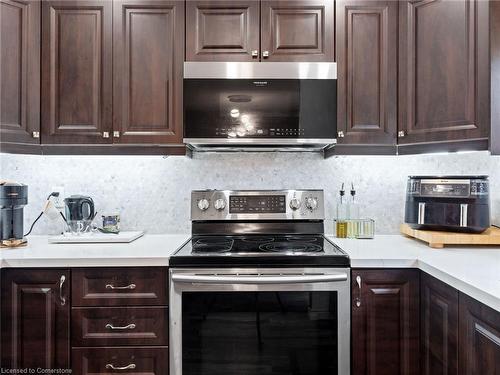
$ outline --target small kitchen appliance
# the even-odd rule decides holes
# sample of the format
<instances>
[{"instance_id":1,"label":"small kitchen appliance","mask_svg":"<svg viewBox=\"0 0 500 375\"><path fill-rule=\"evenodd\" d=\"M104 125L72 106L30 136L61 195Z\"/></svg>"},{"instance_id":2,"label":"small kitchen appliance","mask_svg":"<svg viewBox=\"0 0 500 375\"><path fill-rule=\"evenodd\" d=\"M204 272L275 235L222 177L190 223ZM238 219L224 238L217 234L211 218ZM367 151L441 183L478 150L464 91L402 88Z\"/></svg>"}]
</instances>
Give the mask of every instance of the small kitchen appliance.
<instances>
[{"instance_id":1,"label":"small kitchen appliance","mask_svg":"<svg viewBox=\"0 0 500 375\"><path fill-rule=\"evenodd\" d=\"M409 176L407 186L405 213L405 222L415 229L424 229L479 233L490 227L490 205L488 176Z\"/></svg>"},{"instance_id":2,"label":"small kitchen appliance","mask_svg":"<svg viewBox=\"0 0 500 375\"><path fill-rule=\"evenodd\" d=\"M91 223L95 216L95 208L93 200L91 197L80 195L73 195L64 199L66 220L69 228L72 232L81 232L84 228L84 232L89 227Z\"/></svg>"},{"instance_id":3,"label":"small kitchen appliance","mask_svg":"<svg viewBox=\"0 0 500 375\"><path fill-rule=\"evenodd\" d=\"M4 181L0 181L0 243L1 247L13 247L26 245L27 241L24 237L24 207L28 202L28 186L21 183Z\"/></svg>"},{"instance_id":4,"label":"small kitchen appliance","mask_svg":"<svg viewBox=\"0 0 500 375\"><path fill-rule=\"evenodd\" d=\"M239 366L244 366L245 373L267 375L299 373L305 375L335 374L348 375L350 371L350 261L344 252L324 236L324 198L322 190L232 191L205 190L192 192L191 203L192 238L170 258L170 375L214 375L238 373Z\"/></svg>"},{"instance_id":5,"label":"small kitchen appliance","mask_svg":"<svg viewBox=\"0 0 500 375\"><path fill-rule=\"evenodd\" d=\"M184 67L184 141L192 151L323 151L333 147L336 141L336 98L337 92L336 63L274 62L185 62Z\"/></svg>"}]
</instances>

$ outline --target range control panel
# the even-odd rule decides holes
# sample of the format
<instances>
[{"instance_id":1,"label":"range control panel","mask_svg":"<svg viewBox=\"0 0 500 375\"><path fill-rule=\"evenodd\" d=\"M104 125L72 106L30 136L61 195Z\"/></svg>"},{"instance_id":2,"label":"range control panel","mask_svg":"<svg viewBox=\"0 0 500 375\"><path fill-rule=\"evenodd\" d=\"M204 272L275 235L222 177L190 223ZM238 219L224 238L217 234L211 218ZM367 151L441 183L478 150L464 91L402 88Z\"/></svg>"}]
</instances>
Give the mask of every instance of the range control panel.
<instances>
[{"instance_id":1,"label":"range control panel","mask_svg":"<svg viewBox=\"0 0 500 375\"><path fill-rule=\"evenodd\" d=\"M229 208L229 213L286 213L286 195L270 195L254 196L234 195L230 195L229 199L230 203Z\"/></svg>"},{"instance_id":2,"label":"range control panel","mask_svg":"<svg viewBox=\"0 0 500 375\"><path fill-rule=\"evenodd\" d=\"M228 220L324 220L324 195L322 190L293 190L241 191L217 190L201 190L192 192L191 205L191 221Z\"/></svg>"}]
</instances>

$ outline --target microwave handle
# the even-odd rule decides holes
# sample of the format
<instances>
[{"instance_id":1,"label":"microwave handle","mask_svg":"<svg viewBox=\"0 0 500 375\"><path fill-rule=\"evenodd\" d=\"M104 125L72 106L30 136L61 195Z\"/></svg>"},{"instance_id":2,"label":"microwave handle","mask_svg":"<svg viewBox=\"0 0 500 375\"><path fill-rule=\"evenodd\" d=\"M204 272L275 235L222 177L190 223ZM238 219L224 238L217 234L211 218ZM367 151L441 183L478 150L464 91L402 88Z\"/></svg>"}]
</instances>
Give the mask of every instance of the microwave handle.
<instances>
[{"instance_id":1,"label":"microwave handle","mask_svg":"<svg viewBox=\"0 0 500 375\"><path fill-rule=\"evenodd\" d=\"M347 273L338 273L336 274L326 274L304 275L260 276L230 275L232 276L222 275L203 275L181 274L171 275L173 282L189 283L212 284L293 284L310 283L337 282L346 281L348 277Z\"/></svg>"}]
</instances>

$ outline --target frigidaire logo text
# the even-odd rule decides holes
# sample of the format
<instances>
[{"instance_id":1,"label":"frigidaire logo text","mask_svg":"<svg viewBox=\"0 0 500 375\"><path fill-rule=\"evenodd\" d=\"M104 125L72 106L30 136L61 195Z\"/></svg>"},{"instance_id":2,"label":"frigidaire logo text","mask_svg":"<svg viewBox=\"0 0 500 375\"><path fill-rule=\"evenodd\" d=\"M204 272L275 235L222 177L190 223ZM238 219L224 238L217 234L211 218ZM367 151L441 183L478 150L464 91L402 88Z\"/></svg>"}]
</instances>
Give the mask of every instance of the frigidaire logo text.
<instances>
[{"instance_id":1,"label":"frigidaire logo text","mask_svg":"<svg viewBox=\"0 0 500 375\"><path fill-rule=\"evenodd\" d=\"M266 81L254 81L253 83L256 85L260 86L264 86L268 84L268 82Z\"/></svg>"}]
</instances>

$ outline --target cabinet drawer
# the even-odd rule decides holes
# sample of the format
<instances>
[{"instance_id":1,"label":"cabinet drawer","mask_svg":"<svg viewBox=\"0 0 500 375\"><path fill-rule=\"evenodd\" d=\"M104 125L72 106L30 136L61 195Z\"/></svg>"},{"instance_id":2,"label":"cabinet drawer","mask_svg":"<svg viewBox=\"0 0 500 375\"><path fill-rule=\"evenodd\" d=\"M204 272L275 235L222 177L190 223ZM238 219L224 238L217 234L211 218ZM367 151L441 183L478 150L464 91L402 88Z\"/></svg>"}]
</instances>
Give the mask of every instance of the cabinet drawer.
<instances>
[{"instance_id":1,"label":"cabinet drawer","mask_svg":"<svg viewBox=\"0 0 500 375\"><path fill-rule=\"evenodd\" d=\"M168 375L168 347L140 347L118 348L106 348L72 348L72 363L73 375L105 374L118 373L125 373L129 375L137 374L160 375Z\"/></svg>"},{"instance_id":2,"label":"cabinet drawer","mask_svg":"<svg viewBox=\"0 0 500 375\"><path fill-rule=\"evenodd\" d=\"M72 274L72 296L73 306L106 306L129 305L168 305L168 284L167 269L162 267L144 267L142 268L97 268L75 269Z\"/></svg>"},{"instance_id":3,"label":"cabinet drawer","mask_svg":"<svg viewBox=\"0 0 500 375\"><path fill-rule=\"evenodd\" d=\"M168 308L164 307L111 307L107 308L100 307L88 308L72 308L72 346L112 346L135 345L168 345Z\"/></svg>"}]
</instances>

